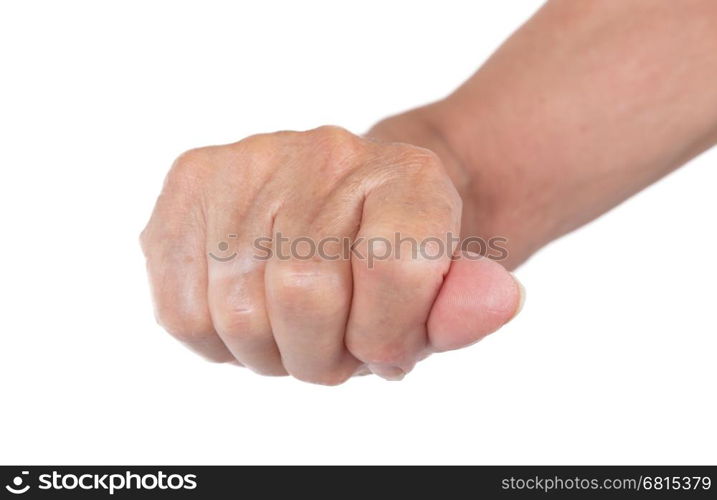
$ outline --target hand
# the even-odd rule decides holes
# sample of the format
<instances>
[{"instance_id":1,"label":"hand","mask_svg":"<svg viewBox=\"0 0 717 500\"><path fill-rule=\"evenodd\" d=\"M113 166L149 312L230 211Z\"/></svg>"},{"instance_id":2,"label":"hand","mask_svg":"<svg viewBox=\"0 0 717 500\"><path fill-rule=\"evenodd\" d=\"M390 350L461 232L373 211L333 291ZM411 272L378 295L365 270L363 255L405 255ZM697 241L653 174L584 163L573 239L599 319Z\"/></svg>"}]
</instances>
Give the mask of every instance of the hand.
<instances>
[{"instance_id":1,"label":"hand","mask_svg":"<svg viewBox=\"0 0 717 500\"><path fill-rule=\"evenodd\" d=\"M291 375L307 382L336 385L359 373L370 371L388 379L399 379L429 353L469 346L511 319L519 308L521 292L516 282L502 266L488 259L456 253L447 242L447 235L460 235L461 200L438 157L429 150L401 143L384 143L363 139L337 127L323 127L305 132L282 132L252 136L234 144L195 149L181 155L170 170L151 219L141 236L159 323L178 339L208 359L219 362L235 361L265 375ZM403 242L398 253L392 246L398 234ZM413 255L411 242L416 242L420 251Z\"/></svg>"}]
</instances>

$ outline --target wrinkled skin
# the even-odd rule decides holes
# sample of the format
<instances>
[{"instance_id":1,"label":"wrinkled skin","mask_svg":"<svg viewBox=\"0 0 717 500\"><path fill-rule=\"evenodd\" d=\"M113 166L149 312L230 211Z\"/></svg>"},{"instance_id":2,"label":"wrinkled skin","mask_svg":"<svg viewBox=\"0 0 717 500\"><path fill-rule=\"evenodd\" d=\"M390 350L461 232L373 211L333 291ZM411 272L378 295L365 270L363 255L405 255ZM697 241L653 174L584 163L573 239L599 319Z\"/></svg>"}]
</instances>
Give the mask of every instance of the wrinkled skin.
<instances>
[{"instance_id":1,"label":"wrinkled skin","mask_svg":"<svg viewBox=\"0 0 717 500\"><path fill-rule=\"evenodd\" d=\"M264 375L291 375L304 381L336 386L357 374L373 373L396 381L429 354L470 345L510 320L520 307L520 286L501 265L486 258L467 258L459 252L448 251L435 259L403 253L399 257L369 262L366 258L327 259L321 258L256 259L255 241L280 233L289 238L308 237L315 241L330 237L351 239L360 255L381 255L380 249L366 243L367 238L384 237L392 242L395 233L421 241L432 236L444 240L447 233L460 234L462 201L440 159L430 150L402 143L380 142L359 137L337 127L323 127L305 132L281 132L251 136L235 144L194 149L181 155L171 168L153 214L141 237L159 323L182 343L214 362L235 362Z\"/></svg>"}]
</instances>

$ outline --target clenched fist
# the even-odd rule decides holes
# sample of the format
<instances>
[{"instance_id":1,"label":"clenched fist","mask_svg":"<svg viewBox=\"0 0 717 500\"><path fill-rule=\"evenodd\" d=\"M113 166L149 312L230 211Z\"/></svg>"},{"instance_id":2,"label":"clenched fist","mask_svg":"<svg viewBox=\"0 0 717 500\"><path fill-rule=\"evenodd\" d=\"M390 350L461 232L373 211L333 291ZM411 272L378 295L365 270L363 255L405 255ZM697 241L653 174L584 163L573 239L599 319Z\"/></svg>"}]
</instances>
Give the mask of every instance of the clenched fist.
<instances>
[{"instance_id":1,"label":"clenched fist","mask_svg":"<svg viewBox=\"0 0 717 500\"><path fill-rule=\"evenodd\" d=\"M282 132L252 136L234 144L195 149L181 155L170 170L151 219L141 236L159 323L178 339L210 360L221 362L233 361L266 375L291 375L304 381L332 385L342 383L353 375L371 372L388 379L399 379L428 354L467 346L503 325L518 311L521 295L519 285L499 263L459 249L462 202L439 158L429 150L401 143L384 143L362 138L336 127L323 127L305 132Z\"/></svg>"}]
</instances>

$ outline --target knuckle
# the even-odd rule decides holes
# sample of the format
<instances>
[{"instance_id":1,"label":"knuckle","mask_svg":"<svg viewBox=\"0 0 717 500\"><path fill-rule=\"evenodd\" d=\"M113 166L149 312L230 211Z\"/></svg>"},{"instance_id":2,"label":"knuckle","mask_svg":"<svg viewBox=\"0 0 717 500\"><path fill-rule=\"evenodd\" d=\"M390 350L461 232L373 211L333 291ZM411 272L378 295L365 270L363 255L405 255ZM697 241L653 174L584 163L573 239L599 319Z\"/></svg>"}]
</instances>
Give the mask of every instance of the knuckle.
<instances>
[{"instance_id":1,"label":"knuckle","mask_svg":"<svg viewBox=\"0 0 717 500\"><path fill-rule=\"evenodd\" d=\"M325 149L330 159L338 162L345 157L353 155L359 146L359 138L347 130L341 127L329 125L319 127L308 132L309 136L322 148Z\"/></svg>"},{"instance_id":2,"label":"knuckle","mask_svg":"<svg viewBox=\"0 0 717 500\"><path fill-rule=\"evenodd\" d=\"M308 267L290 264L284 264L272 276L270 283L273 297L286 309L295 309L299 311L313 310L320 313L337 311L344 307L344 290L339 278L336 274L319 269L314 266Z\"/></svg>"},{"instance_id":3,"label":"knuckle","mask_svg":"<svg viewBox=\"0 0 717 500\"><path fill-rule=\"evenodd\" d=\"M353 142L356 136L347 130L345 128L333 125L324 125L309 131L312 134L318 138L330 143L340 144Z\"/></svg>"},{"instance_id":4,"label":"knuckle","mask_svg":"<svg viewBox=\"0 0 717 500\"><path fill-rule=\"evenodd\" d=\"M203 147L189 150L183 153L175 159L165 179L164 187L165 193L182 193L190 195L197 192L204 183L211 166L214 147Z\"/></svg>"},{"instance_id":5,"label":"knuckle","mask_svg":"<svg viewBox=\"0 0 717 500\"><path fill-rule=\"evenodd\" d=\"M284 269L276 273L273 285L276 294L281 299L292 301L305 298L316 290L320 284L321 280L316 272L304 271L296 269Z\"/></svg>"},{"instance_id":6,"label":"knuckle","mask_svg":"<svg viewBox=\"0 0 717 500\"><path fill-rule=\"evenodd\" d=\"M208 312L204 310L201 304L195 304L195 298L184 292L192 290L192 285L183 281L179 274L167 269L166 266L154 266L148 263L149 280L152 293L155 319L160 326L177 339L189 343L207 341L214 333L214 328Z\"/></svg>"},{"instance_id":7,"label":"knuckle","mask_svg":"<svg viewBox=\"0 0 717 500\"><path fill-rule=\"evenodd\" d=\"M275 146L277 140L281 133L268 134L266 133L261 133L245 137L245 138L231 145L232 150L237 153L250 156L260 155L265 152L270 152Z\"/></svg>"},{"instance_id":8,"label":"knuckle","mask_svg":"<svg viewBox=\"0 0 717 500\"><path fill-rule=\"evenodd\" d=\"M407 144L393 144L396 151L396 155L404 168L409 171L415 171L427 174L444 174L443 165L437 154L428 149Z\"/></svg>"},{"instance_id":9,"label":"knuckle","mask_svg":"<svg viewBox=\"0 0 717 500\"><path fill-rule=\"evenodd\" d=\"M149 254L150 240L150 233L147 226L145 229L143 229L139 235L138 240L141 249L146 258Z\"/></svg>"},{"instance_id":10,"label":"knuckle","mask_svg":"<svg viewBox=\"0 0 717 500\"><path fill-rule=\"evenodd\" d=\"M400 249L400 256L395 253L399 250L394 249L386 258L384 253L372 255L371 250L367 250L366 259L359 265L354 267L354 273L358 274L357 278L381 283L394 284L394 288L413 289L414 286L425 287L427 283L440 282L449 263L443 254L445 249L434 248L426 243L422 242L411 248L405 246Z\"/></svg>"},{"instance_id":11,"label":"knuckle","mask_svg":"<svg viewBox=\"0 0 717 500\"><path fill-rule=\"evenodd\" d=\"M415 146L401 144L394 147L398 148L397 158L391 172L394 176L400 176L403 180L407 179L418 187L427 187L426 193L442 194L445 199L453 205L461 203L459 194L445 169L442 161L433 151Z\"/></svg>"},{"instance_id":12,"label":"knuckle","mask_svg":"<svg viewBox=\"0 0 717 500\"><path fill-rule=\"evenodd\" d=\"M209 147L201 147L188 150L179 155L174 162L174 163L170 172L178 176L194 174L205 167L209 161L211 155Z\"/></svg>"},{"instance_id":13,"label":"knuckle","mask_svg":"<svg viewBox=\"0 0 717 500\"><path fill-rule=\"evenodd\" d=\"M214 334L213 326L206 316L198 313L186 311L180 311L171 306L157 304L155 315L158 323L162 327L175 338L180 341L187 343L201 343L210 339Z\"/></svg>"},{"instance_id":14,"label":"knuckle","mask_svg":"<svg viewBox=\"0 0 717 500\"><path fill-rule=\"evenodd\" d=\"M226 304L218 308L218 312L215 317L215 323L216 329L222 333L222 334L237 340L248 340L260 336L260 332L257 326L257 314L254 309L237 307L230 304Z\"/></svg>"},{"instance_id":15,"label":"knuckle","mask_svg":"<svg viewBox=\"0 0 717 500\"><path fill-rule=\"evenodd\" d=\"M223 182L232 179L237 172L256 174L261 178L267 173L277 169L282 164L277 164L277 159L290 143L288 138L295 133L289 132L276 132L274 133L264 133L252 135L228 146L222 151L222 161L218 169ZM243 174L240 179L246 180Z\"/></svg>"},{"instance_id":16,"label":"knuckle","mask_svg":"<svg viewBox=\"0 0 717 500\"><path fill-rule=\"evenodd\" d=\"M162 254L168 251L165 244L165 240L169 235L168 231L171 227L170 222L165 220L154 221L155 216L153 214L153 219L142 231L139 236L139 244L146 261L148 271L156 271L156 268L162 268Z\"/></svg>"}]
</instances>

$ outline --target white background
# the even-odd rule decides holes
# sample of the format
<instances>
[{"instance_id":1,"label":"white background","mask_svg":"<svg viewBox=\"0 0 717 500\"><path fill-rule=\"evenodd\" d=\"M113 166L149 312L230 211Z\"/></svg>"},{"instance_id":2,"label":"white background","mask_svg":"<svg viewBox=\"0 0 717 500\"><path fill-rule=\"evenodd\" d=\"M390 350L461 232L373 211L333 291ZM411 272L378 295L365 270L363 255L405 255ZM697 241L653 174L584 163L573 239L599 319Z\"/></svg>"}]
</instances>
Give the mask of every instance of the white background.
<instances>
[{"instance_id":1,"label":"white background","mask_svg":"<svg viewBox=\"0 0 717 500\"><path fill-rule=\"evenodd\" d=\"M234 141L255 132L338 124L360 133L383 116L440 98L469 76L500 42L540 5L539 1L505 2L38 2L4 2L0 8L0 215L0 463L43 463L330 463L717 463L717 404L715 400L717 321L715 317L717 151L710 152L592 224L544 249L517 272L529 292L524 312L501 331L468 350L432 357L399 384L366 377L336 388L312 386L289 379L262 378L240 368L205 363L172 340L154 323L137 236L147 219L167 168L176 155L191 147Z\"/></svg>"}]
</instances>

